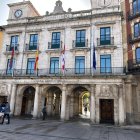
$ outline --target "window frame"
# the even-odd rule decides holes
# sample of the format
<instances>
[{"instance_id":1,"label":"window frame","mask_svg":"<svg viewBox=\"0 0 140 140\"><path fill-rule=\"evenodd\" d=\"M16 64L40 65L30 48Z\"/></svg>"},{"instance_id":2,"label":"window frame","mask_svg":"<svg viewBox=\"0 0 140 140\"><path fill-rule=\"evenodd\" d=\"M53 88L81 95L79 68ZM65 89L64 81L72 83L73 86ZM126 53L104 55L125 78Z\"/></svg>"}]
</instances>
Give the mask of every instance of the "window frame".
<instances>
[{"instance_id":1,"label":"window frame","mask_svg":"<svg viewBox=\"0 0 140 140\"><path fill-rule=\"evenodd\" d=\"M30 34L29 48L29 50L37 50L38 46L38 34ZM31 40L32 37L33 35L33 41L31 41L32 39ZM36 38L37 35L37 40Z\"/></svg>"},{"instance_id":2,"label":"window frame","mask_svg":"<svg viewBox=\"0 0 140 140\"><path fill-rule=\"evenodd\" d=\"M134 24L134 37L136 38L140 37L140 22L138 22ZM135 26L138 25L138 31L139 29L138 34L138 35L137 37L135 33L136 33L135 29L136 31Z\"/></svg>"},{"instance_id":3,"label":"window frame","mask_svg":"<svg viewBox=\"0 0 140 140\"><path fill-rule=\"evenodd\" d=\"M35 73L34 67L35 63L35 58L28 58L27 61L27 68L26 73L30 75L36 74ZM29 62L33 63L33 60L32 62L28 60L30 60L30 59L34 60L34 63L33 68L29 69ZM31 65L31 67L32 67L32 66Z\"/></svg>"},{"instance_id":4,"label":"window frame","mask_svg":"<svg viewBox=\"0 0 140 140\"><path fill-rule=\"evenodd\" d=\"M59 72L59 60L60 62L59 57L51 57L50 60L50 68L49 73L52 74L58 74ZM54 68L52 68L52 62L54 61ZM58 69L56 66L57 61L58 61ZM57 60L53 60L54 59L55 59Z\"/></svg>"},{"instance_id":5,"label":"window frame","mask_svg":"<svg viewBox=\"0 0 140 140\"><path fill-rule=\"evenodd\" d=\"M52 32L51 48L53 49L60 48L60 44L61 40L60 42L61 38L61 32ZM56 36L56 38L53 37ZM56 35L55 36L55 34L56 34ZM59 34L59 35L58 36L58 34Z\"/></svg>"},{"instance_id":6,"label":"window frame","mask_svg":"<svg viewBox=\"0 0 140 140\"><path fill-rule=\"evenodd\" d=\"M19 35L13 35L13 36L11 36L11 40L10 40L10 51L12 51L13 49L14 48L14 50L17 50L17 47L18 47L18 42L19 42ZM14 41L13 41L14 40ZM16 41L17 40L17 41ZM15 47L15 48L14 47Z\"/></svg>"},{"instance_id":7,"label":"window frame","mask_svg":"<svg viewBox=\"0 0 140 140\"><path fill-rule=\"evenodd\" d=\"M85 74L85 56L75 56L75 74ZM84 60L84 66L83 64L84 68L81 68L82 64L81 66L81 62L80 61L82 61L83 60ZM77 66L77 62L78 60L77 59L77 58L81 58L80 57L84 59L78 59L80 60L78 63L79 63L78 69ZM81 71L81 69L82 69L82 70Z\"/></svg>"},{"instance_id":8,"label":"window frame","mask_svg":"<svg viewBox=\"0 0 140 140\"><path fill-rule=\"evenodd\" d=\"M76 39L75 46L78 47L85 47L86 37L86 30L84 29L80 30L76 30ZM79 38L78 36L78 31L80 34ZM82 34L84 33L84 38Z\"/></svg>"},{"instance_id":9,"label":"window frame","mask_svg":"<svg viewBox=\"0 0 140 140\"><path fill-rule=\"evenodd\" d=\"M100 69L100 73L112 73L112 66L111 62L112 62L111 58L111 54L106 54L104 55L100 55ZM106 61L105 62L105 67L102 67L102 60ZM110 60L110 67L107 66L106 63L107 65L107 60ZM101 58L101 57L105 57L106 56L106 58ZM107 57L108 55L109 57L108 59Z\"/></svg>"},{"instance_id":10,"label":"window frame","mask_svg":"<svg viewBox=\"0 0 140 140\"><path fill-rule=\"evenodd\" d=\"M140 47L137 47L135 51L135 58L136 58L136 63L140 63L140 56L139 56L139 59L137 55L137 50L139 49L140 50ZM140 55L140 54L139 55Z\"/></svg>"}]
</instances>

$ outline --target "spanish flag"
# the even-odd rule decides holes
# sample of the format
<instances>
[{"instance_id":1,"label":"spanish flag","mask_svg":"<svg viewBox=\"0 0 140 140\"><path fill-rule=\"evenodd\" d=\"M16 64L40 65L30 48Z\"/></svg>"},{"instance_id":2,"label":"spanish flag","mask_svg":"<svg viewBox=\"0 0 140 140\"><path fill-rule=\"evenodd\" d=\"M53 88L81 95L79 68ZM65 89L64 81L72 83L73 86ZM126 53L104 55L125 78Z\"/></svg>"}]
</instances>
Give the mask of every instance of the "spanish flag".
<instances>
[{"instance_id":1,"label":"spanish flag","mask_svg":"<svg viewBox=\"0 0 140 140\"><path fill-rule=\"evenodd\" d=\"M36 56L36 58L34 68L35 72L38 68L38 64L39 56L39 49L37 49Z\"/></svg>"}]
</instances>

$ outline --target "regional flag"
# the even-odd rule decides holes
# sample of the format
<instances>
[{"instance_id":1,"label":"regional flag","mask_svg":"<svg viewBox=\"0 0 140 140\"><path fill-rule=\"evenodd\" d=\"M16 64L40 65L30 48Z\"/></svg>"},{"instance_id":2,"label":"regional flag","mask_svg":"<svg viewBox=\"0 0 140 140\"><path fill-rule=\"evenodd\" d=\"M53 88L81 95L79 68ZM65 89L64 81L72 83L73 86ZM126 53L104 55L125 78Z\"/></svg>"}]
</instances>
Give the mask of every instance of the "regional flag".
<instances>
[{"instance_id":1,"label":"regional flag","mask_svg":"<svg viewBox=\"0 0 140 140\"><path fill-rule=\"evenodd\" d=\"M95 46L93 49L93 67L96 71L96 57L95 50Z\"/></svg>"},{"instance_id":2,"label":"regional flag","mask_svg":"<svg viewBox=\"0 0 140 140\"><path fill-rule=\"evenodd\" d=\"M12 49L11 57L9 65L9 69L12 69L13 65L14 55L14 46Z\"/></svg>"},{"instance_id":3,"label":"regional flag","mask_svg":"<svg viewBox=\"0 0 140 140\"><path fill-rule=\"evenodd\" d=\"M35 72L38 68L38 64L39 56L39 49L37 49L36 53L36 57L34 67Z\"/></svg>"}]
</instances>

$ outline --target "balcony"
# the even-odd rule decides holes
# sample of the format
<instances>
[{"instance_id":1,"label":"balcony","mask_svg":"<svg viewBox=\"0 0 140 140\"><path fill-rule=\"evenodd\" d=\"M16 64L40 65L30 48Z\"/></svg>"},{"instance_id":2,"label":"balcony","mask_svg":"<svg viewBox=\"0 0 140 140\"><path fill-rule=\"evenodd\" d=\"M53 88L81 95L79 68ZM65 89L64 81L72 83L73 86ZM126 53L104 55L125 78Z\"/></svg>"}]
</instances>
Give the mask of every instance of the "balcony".
<instances>
[{"instance_id":1,"label":"balcony","mask_svg":"<svg viewBox=\"0 0 140 140\"><path fill-rule=\"evenodd\" d=\"M24 49L24 53L32 53L36 52L37 48L39 47L37 43L32 44L31 42L30 44L26 44L25 48Z\"/></svg>"},{"instance_id":2,"label":"balcony","mask_svg":"<svg viewBox=\"0 0 140 140\"><path fill-rule=\"evenodd\" d=\"M13 54L12 53L13 48L14 49L14 53L17 54L19 53L19 44L15 44L17 45L12 46L14 45L6 45L6 52L5 50L4 54L9 55Z\"/></svg>"},{"instance_id":3,"label":"balcony","mask_svg":"<svg viewBox=\"0 0 140 140\"><path fill-rule=\"evenodd\" d=\"M140 42L140 34L137 36L136 36L133 34L132 34L128 36L128 41L130 44L134 44L135 43Z\"/></svg>"},{"instance_id":4,"label":"balcony","mask_svg":"<svg viewBox=\"0 0 140 140\"><path fill-rule=\"evenodd\" d=\"M58 49L62 48L62 41L59 41L55 42L48 42L48 49Z\"/></svg>"},{"instance_id":5,"label":"balcony","mask_svg":"<svg viewBox=\"0 0 140 140\"><path fill-rule=\"evenodd\" d=\"M132 20L136 18L140 17L140 10L138 11L139 10L135 11L132 9L133 10L129 10L131 11L127 13L128 17L128 20Z\"/></svg>"},{"instance_id":6,"label":"balcony","mask_svg":"<svg viewBox=\"0 0 140 140\"><path fill-rule=\"evenodd\" d=\"M136 73L140 72L140 59L134 59L132 60L128 60L128 72L131 73Z\"/></svg>"},{"instance_id":7,"label":"balcony","mask_svg":"<svg viewBox=\"0 0 140 140\"><path fill-rule=\"evenodd\" d=\"M39 69L35 71L34 69L14 69L14 71L9 71L9 73L7 73L7 70L0 70L0 77L13 77L11 76L16 77L69 77L73 76L76 77L93 76L111 76L116 75L114 76L120 75L124 75L125 73L125 69L122 67L118 67L102 68L101 69L100 67L96 68L93 73L92 71L94 70L91 68L80 69L74 68L66 68L64 73L63 75L62 69Z\"/></svg>"}]
</instances>

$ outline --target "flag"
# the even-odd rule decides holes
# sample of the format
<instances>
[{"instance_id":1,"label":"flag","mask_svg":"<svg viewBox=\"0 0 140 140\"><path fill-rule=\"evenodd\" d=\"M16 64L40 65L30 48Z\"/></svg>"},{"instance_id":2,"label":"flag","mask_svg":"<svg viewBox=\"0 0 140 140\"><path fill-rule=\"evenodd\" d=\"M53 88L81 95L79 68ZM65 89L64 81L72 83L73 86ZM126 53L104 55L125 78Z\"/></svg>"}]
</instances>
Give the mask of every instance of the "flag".
<instances>
[{"instance_id":1,"label":"flag","mask_svg":"<svg viewBox=\"0 0 140 140\"><path fill-rule=\"evenodd\" d=\"M12 69L13 65L14 55L14 48L13 46L12 51L11 57L9 65L9 69Z\"/></svg>"},{"instance_id":2,"label":"flag","mask_svg":"<svg viewBox=\"0 0 140 140\"><path fill-rule=\"evenodd\" d=\"M93 49L93 67L96 71L96 57L95 50L95 46Z\"/></svg>"},{"instance_id":3,"label":"flag","mask_svg":"<svg viewBox=\"0 0 140 140\"><path fill-rule=\"evenodd\" d=\"M62 60L62 70L64 73L65 65L65 46L64 44L64 48L61 52Z\"/></svg>"},{"instance_id":4,"label":"flag","mask_svg":"<svg viewBox=\"0 0 140 140\"><path fill-rule=\"evenodd\" d=\"M38 65L39 55L39 49L37 49L35 62L34 66L34 70L37 70L38 69Z\"/></svg>"}]
</instances>

